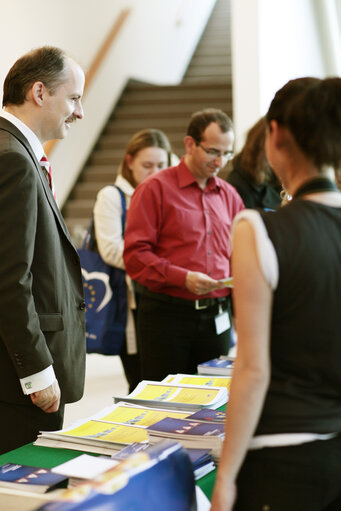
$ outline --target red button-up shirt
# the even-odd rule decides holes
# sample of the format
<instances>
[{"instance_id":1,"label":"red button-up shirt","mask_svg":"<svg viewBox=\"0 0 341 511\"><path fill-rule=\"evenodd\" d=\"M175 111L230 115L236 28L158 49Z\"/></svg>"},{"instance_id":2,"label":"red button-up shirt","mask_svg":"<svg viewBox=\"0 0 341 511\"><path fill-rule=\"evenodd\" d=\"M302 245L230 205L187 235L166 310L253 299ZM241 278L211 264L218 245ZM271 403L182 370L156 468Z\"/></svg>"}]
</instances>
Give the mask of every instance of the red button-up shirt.
<instances>
[{"instance_id":1,"label":"red button-up shirt","mask_svg":"<svg viewBox=\"0 0 341 511\"><path fill-rule=\"evenodd\" d=\"M150 177L136 188L129 207L125 237L124 261L126 269L131 278L153 291L193 300L199 298L184 287L186 275L189 270L204 273L217 280L230 276L230 262L231 252L230 231L233 218L244 206L242 200L234 188L220 178L210 178L204 190L201 189L182 159L178 166L162 170ZM229 289L222 289L205 296L215 297L228 295Z\"/></svg>"}]
</instances>

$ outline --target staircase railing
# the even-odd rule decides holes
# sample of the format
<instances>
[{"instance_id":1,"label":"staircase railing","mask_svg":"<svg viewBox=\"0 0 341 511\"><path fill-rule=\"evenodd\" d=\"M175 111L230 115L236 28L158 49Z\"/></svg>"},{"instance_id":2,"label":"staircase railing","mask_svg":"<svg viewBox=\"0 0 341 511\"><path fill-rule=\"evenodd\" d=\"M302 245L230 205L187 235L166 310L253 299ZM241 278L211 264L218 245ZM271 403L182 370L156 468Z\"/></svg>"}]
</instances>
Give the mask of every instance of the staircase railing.
<instances>
[{"instance_id":1,"label":"staircase railing","mask_svg":"<svg viewBox=\"0 0 341 511\"><path fill-rule=\"evenodd\" d=\"M113 24L111 29L108 35L101 46L90 67L86 75L83 98L86 95L88 88L92 82L97 72L109 51L114 43L126 20L130 13L131 9L128 8L121 11L121 12ZM44 145L45 154L50 155L53 149L60 140L51 140Z\"/></svg>"}]
</instances>

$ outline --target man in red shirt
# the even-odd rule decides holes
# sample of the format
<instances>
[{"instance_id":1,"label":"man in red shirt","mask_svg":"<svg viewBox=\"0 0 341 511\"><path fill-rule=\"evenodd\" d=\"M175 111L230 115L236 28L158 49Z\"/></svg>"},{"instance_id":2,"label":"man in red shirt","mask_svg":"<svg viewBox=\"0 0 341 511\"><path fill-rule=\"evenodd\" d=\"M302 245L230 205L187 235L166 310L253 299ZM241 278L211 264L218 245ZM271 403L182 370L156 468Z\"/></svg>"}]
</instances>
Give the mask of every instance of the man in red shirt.
<instances>
[{"instance_id":1,"label":"man in red shirt","mask_svg":"<svg viewBox=\"0 0 341 511\"><path fill-rule=\"evenodd\" d=\"M234 134L231 120L223 111L215 109L207 109L193 114L184 141L186 153L177 166L165 169L152 176L138 186L131 200L125 237L124 261L128 274L143 287L139 310L137 338L141 357L143 379L160 380L170 373L194 373L198 363L227 353L230 345L230 290L221 281L230 275L230 258L231 254L230 231L233 218L244 206L241 198L233 187L215 175L233 155Z\"/></svg>"}]
</instances>

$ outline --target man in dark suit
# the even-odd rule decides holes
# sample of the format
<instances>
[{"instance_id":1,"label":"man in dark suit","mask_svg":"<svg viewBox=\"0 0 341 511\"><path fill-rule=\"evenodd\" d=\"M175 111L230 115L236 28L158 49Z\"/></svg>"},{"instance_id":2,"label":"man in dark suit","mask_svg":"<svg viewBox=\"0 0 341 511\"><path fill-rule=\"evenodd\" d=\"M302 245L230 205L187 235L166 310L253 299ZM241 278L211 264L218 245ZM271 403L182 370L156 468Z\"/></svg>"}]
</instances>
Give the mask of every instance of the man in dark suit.
<instances>
[{"instance_id":1,"label":"man in dark suit","mask_svg":"<svg viewBox=\"0 0 341 511\"><path fill-rule=\"evenodd\" d=\"M43 144L49 139L64 138L72 122L83 117L81 101L84 85L84 74L79 65L57 48L43 47L26 54L13 65L4 82L3 109L0 114L0 355L0 454L34 440L40 430L54 430L62 427L65 403L78 401L83 395L85 366L85 308L79 259L53 195L51 176L43 171L40 161L44 155Z\"/></svg>"}]
</instances>

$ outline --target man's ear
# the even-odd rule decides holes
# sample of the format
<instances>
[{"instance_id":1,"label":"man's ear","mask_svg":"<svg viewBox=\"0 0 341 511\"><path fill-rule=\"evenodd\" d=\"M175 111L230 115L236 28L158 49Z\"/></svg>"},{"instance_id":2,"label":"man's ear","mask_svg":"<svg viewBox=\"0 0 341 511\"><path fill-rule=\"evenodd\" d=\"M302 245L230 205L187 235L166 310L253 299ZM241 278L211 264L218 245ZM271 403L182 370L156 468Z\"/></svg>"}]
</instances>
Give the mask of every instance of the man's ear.
<instances>
[{"instance_id":1,"label":"man's ear","mask_svg":"<svg viewBox=\"0 0 341 511\"><path fill-rule=\"evenodd\" d=\"M186 148L186 153L191 155L197 144L193 138L194 137L189 136L185 136L184 140L185 150Z\"/></svg>"},{"instance_id":2,"label":"man's ear","mask_svg":"<svg viewBox=\"0 0 341 511\"><path fill-rule=\"evenodd\" d=\"M38 106L42 106L44 97L43 99L44 94L46 91L45 85L41 82L35 82L32 86L30 90L30 92L33 102Z\"/></svg>"}]
</instances>

